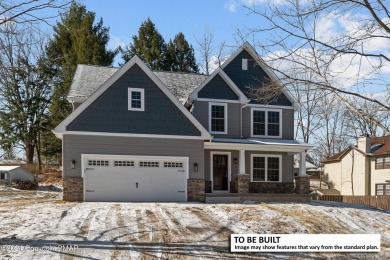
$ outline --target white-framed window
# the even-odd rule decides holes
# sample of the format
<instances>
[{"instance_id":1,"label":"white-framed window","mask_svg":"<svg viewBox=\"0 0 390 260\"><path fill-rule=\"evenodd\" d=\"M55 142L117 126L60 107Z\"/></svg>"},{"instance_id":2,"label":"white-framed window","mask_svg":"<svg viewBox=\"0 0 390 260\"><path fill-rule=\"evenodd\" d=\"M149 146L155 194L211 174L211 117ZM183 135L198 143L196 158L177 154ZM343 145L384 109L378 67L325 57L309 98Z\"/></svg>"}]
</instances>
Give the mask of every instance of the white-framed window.
<instances>
[{"instance_id":1,"label":"white-framed window","mask_svg":"<svg viewBox=\"0 0 390 260\"><path fill-rule=\"evenodd\" d=\"M181 162L164 162L164 168L183 168L183 163Z\"/></svg>"},{"instance_id":2,"label":"white-framed window","mask_svg":"<svg viewBox=\"0 0 390 260\"><path fill-rule=\"evenodd\" d=\"M271 155L255 154L251 154L251 170L250 174L251 182L282 182L282 155Z\"/></svg>"},{"instance_id":3,"label":"white-framed window","mask_svg":"<svg viewBox=\"0 0 390 260\"><path fill-rule=\"evenodd\" d=\"M219 134L227 134L227 122L228 118L227 117L227 103L218 103L210 102L209 105L209 131L210 133Z\"/></svg>"},{"instance_id":4,"label":"white-framed window","mask_svg":"<svg viewBox=\"0 0 390 260\"><path fill-rule=\"evenodd\" d=\"M109 166L109 161L107 160L88 160L88 166Z\"/></svg>"},{"instance_id":5,"label":"white-framed window","mask_svg":"<svg viewBox=\"0 0 390 260\"><path fill-rule=\"evenodd\" d=\"M114 167L133 167L135 165L134 161L114 161Z\"/></svg>"},{"instance_id":6,"label":"white-framed window","mask_svg":"<svg viewBox=\"0 0 390 260\"><path fill-rule=\"evenodd\" d=\"M248 70L248 59L242 59L242 70Z\"/></svg>"},{"instance_id":7,"label":"white-framed window","mask_svg":"<svg viewBox=\"0 0 390 260\"><path fill-rule=\"evenodd\" d=\"M139 163L139 167L145 167L158 168L159 166L159 162L151 161L140 161Z\"/></svg>"},{"instance_id":8,"label":"white-framed window","mask_svg":"<svg viewBox=\"0 0 390 260\"><path fill-rule=\"evenodd\" d=\"M144 89L140 88L128 88L128 110L133 111L144 111L145 106L144 95Z\"/></svg>"},{"instance_id":9,"label":"white-framed window","mask_svg":"<svg viewBox=\"0 0 390 260\"><path fill-rule=\"evenodd\" d=\"M1 174L0 172L0 178L1 180L5 180L7 177L7 173L2 172Z\"/></svg>"},{"instance_id":10,"label":"white-framed window","mask_svg":"<svg viewBox=\"0 0 390 260\"><path fill-rule=\"evenodd\" d=\"M261 137L282 138L282 110L280 109L251 108L251 137Z\"/></svg>"}]
</instances>

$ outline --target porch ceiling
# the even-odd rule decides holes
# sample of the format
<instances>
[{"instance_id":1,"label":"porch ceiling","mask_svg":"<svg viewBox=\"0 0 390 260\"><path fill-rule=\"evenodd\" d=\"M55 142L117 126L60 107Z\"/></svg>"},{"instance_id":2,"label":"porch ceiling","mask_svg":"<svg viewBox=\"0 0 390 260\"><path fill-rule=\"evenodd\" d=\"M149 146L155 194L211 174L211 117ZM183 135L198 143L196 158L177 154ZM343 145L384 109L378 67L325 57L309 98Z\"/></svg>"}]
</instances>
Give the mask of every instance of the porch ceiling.
<instances>
[{"instance_id":1,"label":"porch ceiling","mask_svg":"<svg viewBox=\"0 0 390 260\"><path fill-rule=\"evenodd\" d=\"M214 138L209 142L205 142L204 146L206 150L207 149L215 149L238 150L268 151L285 152L303 152L307 150L312 149L314 146L307 143L303 143L299 141L295 140L275 139L246 138L239 139L221 138Z\"/></svg>"}]
</instances>

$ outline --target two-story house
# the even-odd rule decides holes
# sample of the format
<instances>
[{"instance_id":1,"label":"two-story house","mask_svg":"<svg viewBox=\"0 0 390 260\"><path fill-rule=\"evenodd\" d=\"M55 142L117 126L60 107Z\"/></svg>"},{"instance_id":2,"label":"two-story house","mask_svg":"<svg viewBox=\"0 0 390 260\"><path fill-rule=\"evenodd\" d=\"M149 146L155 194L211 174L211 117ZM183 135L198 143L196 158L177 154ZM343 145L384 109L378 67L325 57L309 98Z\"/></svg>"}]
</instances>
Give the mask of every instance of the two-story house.
<instances>
[{"instance_id":1,"label":"two-story house","mask_svg":"<svg viewBox=\"0 0 390 260\"><path fill-rule=\"evenodd\" d=\"M268 103L251 95L251 89L262 86L262 82L270 79L275 82L279 81L249 44L245 43L219 68L209 76L185 73L151 71L138 57L134 57L121 68L78 65L68 97L75 110L53 131L63 142L63 162L64 200L105 201L171 201L204 200L205 193L225 193L229 192L250 193L294 193L293 154L300 153L301 161L305 162L305 152L313 146L294 140L294 111L298 105L286 89ZM302 162L297 181L298 189L308 187L305 166Z\"/></svg>"}]
</instances>

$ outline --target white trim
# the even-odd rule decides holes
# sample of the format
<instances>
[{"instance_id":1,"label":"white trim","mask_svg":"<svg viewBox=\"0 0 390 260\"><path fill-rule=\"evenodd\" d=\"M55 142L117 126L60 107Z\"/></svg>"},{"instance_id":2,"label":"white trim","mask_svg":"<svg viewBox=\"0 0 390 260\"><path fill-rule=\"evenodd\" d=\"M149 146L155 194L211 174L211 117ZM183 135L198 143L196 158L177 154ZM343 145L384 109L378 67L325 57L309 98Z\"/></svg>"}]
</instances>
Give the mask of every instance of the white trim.
<instances>
[{"instance_id":1,"label":"white trim","mask_svg":"<svg viewBox=\"0 0 390 260\"><path fill-rule=\"evenodd\" d=\"M121 133L101 132L76 131L67 131L66 133L62 134L64 133L55 134L57 138L63 139L64 134L69 135L78 135L99 136L103 136L124 137L132 137L143 138L141 137L148 138L153 138L174 139L188 139L201 140L205 140L205 138L201 136L191 136L171 135L165 135L145 134Z\"/></svg>"},{"instance_id":2,"label":"white trim","mask_svg":"<svg viewBox=\"0 0 390 260\"><path fill-rule=\"evenodd\" d=\"M240 101L236 100L232 100L218 99L214 99L202 98L198 98L197 101L212 102L217 102L232 103L240 103Z\"/></svg>"},{"instance_id":3,"label":"white trim","mask_svg":"<svg viewBox=\"0 0 390 260\"><path fill-rule=\"evenodd\" d=\"M251 111L250 128L251 137L273 138L282 138L282 111L281 109L261 108L257 108L251 107ZM265 113L265 135L254 135L253 132L253 111L264 111ZM277 136L269 136L268 133L268 113L269 111L274 112L279 112L279 135Z\"/></svg>"},{"instance_id":4,"label":"white trim","mask_svg":"<svg viewBox=\"0 0 390 260\"><path fill-rule=\"evenodd\" d=\"M294 107L292 106L285 106L273 105L257 104L248 104L247 107L265 108L272 109L294 109Z\"/></svg>"},{"instance_id":5,"label":"white trim","mask_svg":"<svg viewBox=\"0 0 390 260\"><path fill-rule=\"evenodd\" d=\"M271 71L265 62L257 53L251 45L247 42L245 42L242 46L235 51L220 67L222 70L232 61L245 49L252 57L256 62L265 72L272 80L276 82L281 86L283 86L283 92L289 101L293 104L294 110L298 110L299 106L296 100L291 94L284 86L284 85L281 81L275 74L272 70Z\"/></svg>"},{"instance_id":6,"label":"white trim","mask_svg":"<svg viewBox=\"0 0 390 260\"><path fill-rule=\"evenodd\" d=\"M120 158L118 159L131 160L131 159L138 160L142 159L151 160L157 160L161 161L168 160L179 160L184 161L187 166L185 169L186 170L185 189L185 196L186 200L184 201L188 201L188 187L187 182L189 178L189 166L190 168L189 161L189 157L169 156L153 156L131 155L119 155L99 154L81 154L81 170L82 178L84 179L85 175L85 165L84 161L90 157L100 159L106 159L110 160ZM86 188L85 187L86 182L83 180L83 201L85 201Z\"/></svg>"},{"instance_id":7,"label":"white trim","mask_svg":"<svg viewBox=\"0 0 390 260\"><path fill-rule=\"evenodd\" d=\"M225 152L215 151L211 151L210 154L210 178L212 182L212 192L214 192L214 188L213 173L213 155L228 155L228 179L227 188L226 192L230 192L231 173L231 152ZM223 191L216 191L219 192L225 192L225 190L221 190Z\"/></svg>"},{"instance_id":8,"label":"white trim","mask_svg":"<svg viewBox=\"0 0 390 260\"><path fill-rule=\"evenodd\" d=\"M264 154L251 154L250 164L250 182L274 182L274 183L278 182L282 182L282 155ZM256 157L264 157L265 159L265 181L254 181L253 178L253 158ZM266 160L270 157L277 158L279 158L279 181L268 181L268 160Z\"/></svg>"},{"instance_id":9,"label":"white trim","mask_svg":"<svg viewBox=\"0 0 390 260\"><path fill-rule=\"evenodd\" d=\"M216 75L220 75L222 78L235 93L239 98L239 102L244 104L249 102L250 101L235 84L227 75L220 67L216 70L207 78L189 95L189 101L198 100L198 95L199 91L205 87Z\"/></svg>"},{"instance_id":10,"label":"white trim","mask_svg":"<svg viewBox=\"0 0 390 260\"><path fill-rule=\"evenodd\" d=\"M227 134L228 132L227 128L228 124L227 125L228 119L228 107L227 103L223 103L209 102L209 114L208 112L209 120L209 132L212 134ZM222 132L212 131L212 106L223 106L224 108L224 131Z\"/></svg>"},{"instance_id":11,"label":"white trim","mask_svg":"<svg viewBox=\"0 0 390 260\"><path fill-rule=\"evenodd\" d=\"M88 98L85 102L84 102L75 110L52 131L56 134L67 134L66 126L68 125L78 116L93 102L113 84L129 70L133 65L137 64L146 74L164 93L179 109L193 124L200 132L203 140L207 140L211 138L211 135L207 131L180 102L168 89L156 75L136 56L135 56L117 71L107 80L94 92Z\"/></svg>"},{"instance_id":12,"label":"white trim","mask_svg":"<svg viewBox=\"0 0 390 260\"><path fill-rule=\"evenodd\" d=\"M233 143L225 143L209 142L205 142L204 145L204 149L210 149L233 150L243 150L260 151L271 152L269 151L278 152L289 152L296 153L304 151L313 148L313 146L309 145L284 145L280 144L264 145L255 144Z\"/></svg>"},{"instance_id":13,"label":"white trim","mask_svg":"<svg viewBox=\"0 0 390 260\"><path fill-rule=\"evenodd\" d=\"M128 88L128 110L131 111L143 111L145 110L145 106L144 89L142 88ZM139 108L133 108L132 105L132 92L140 92L141 94L141 107Z\"/></svg>"}]
</instances>

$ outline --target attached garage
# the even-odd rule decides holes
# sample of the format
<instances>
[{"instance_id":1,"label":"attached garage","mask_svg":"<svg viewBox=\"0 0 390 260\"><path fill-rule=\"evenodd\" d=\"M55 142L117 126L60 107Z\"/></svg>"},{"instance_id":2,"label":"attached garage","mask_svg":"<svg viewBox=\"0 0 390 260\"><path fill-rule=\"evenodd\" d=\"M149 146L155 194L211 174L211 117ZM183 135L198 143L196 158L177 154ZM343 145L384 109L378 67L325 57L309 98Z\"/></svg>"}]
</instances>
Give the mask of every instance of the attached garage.
<instances>
[{"instance_id":1,"label":"attached garage","mask_svg":"<svg viewBox=\"0 0 390 260\"><path fill-rule=\"evenodd\" d=\"M189 176L188 165L188 157L148 156L101 155L82 154L82 174L84 181L84 201L151 202L174 202L187 201L187 180Z\"/></svg>"}]
</instances>

